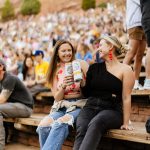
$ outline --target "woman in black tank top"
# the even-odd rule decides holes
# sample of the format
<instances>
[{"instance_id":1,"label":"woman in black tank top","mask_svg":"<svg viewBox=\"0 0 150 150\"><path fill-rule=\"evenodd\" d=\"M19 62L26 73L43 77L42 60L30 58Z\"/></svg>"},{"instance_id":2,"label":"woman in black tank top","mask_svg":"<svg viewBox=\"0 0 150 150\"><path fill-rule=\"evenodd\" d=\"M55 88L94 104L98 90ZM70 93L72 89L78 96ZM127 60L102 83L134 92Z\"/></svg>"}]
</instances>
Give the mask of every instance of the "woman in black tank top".
<instances>
[{"instance_id":1,"label":"woman in black tank top","mask_svg":"<svg viewBox=\"0 0 150 150\"><path fill-rule=\"evenodd\" d=\"M101 39L98 51L99 51L100 58L104 60L104 61L100 63L96 63L90 66L87 74L86 83L82 83L82 90L84 97L88 97L88 101L80 113L77 120L77 135L75 141L73 150L96 150L100 142L102 136L108 129L112 129L119 128L126 130L133 130L132 126L129 126L129 122L131 106L131 94L134 83L134 77L133 72L130 66L123 64L118 61L116 56L126 51L118 39L112 36L103 36Z\"/></svg>"}]
</instances>

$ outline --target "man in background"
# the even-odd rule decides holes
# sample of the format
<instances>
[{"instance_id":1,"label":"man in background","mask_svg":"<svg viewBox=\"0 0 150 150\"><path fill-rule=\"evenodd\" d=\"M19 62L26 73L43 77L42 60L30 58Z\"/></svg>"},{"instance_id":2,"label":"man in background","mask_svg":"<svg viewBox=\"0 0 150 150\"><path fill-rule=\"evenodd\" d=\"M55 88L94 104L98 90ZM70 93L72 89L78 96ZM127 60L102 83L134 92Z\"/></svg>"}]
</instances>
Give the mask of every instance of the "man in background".
<instances>
[{"instance_id":1,"label":"man in background","mask_svg":"<svg viewBox=\"0 0 150 150\"><path fill-rule=\"evenodd\" d=\"M25 86L19 79L19 78L11 74L6 71L6 66L5 62L1 59L0 60L0 150L4 150L5 146L5 132L3 124L3 118L9 118L28 117L31 115L33 106L33 100L32 96L28 90Z\"/></svg>"}]
</instances>

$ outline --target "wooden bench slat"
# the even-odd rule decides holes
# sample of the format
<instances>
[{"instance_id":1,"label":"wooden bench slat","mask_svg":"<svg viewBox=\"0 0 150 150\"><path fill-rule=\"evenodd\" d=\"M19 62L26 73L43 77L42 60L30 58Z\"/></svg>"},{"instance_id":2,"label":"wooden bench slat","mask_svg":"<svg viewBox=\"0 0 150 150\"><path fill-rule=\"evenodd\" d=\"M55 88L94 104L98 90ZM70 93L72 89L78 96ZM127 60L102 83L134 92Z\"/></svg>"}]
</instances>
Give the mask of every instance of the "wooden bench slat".
<instances>
[{"instance_id":1,"label":"wooden bench slat","mask_svg":"<svg viewBox=\"0 0 150 150\"><path fill-rule=\"evenodd\" d=\"M36 113L38 114L32 114L31 117L27 118L4 118L4 121L7 122L14 122L26 125L37 126L38 126L38 125L43 117L47 115L48 114L40 114Z\"/></svg>"},{"instance_id":2,"label":"wooden bench slat","mask_svg":"<svg viewBox=\"0 0 150 150\"><path fill-rule=\"evenodd\" d=\"M150 90L133 90L132 93L132 97L134 95L139 96L150 95Z\"/></svg>"},{"instance_id":3,"label":"wooden bench slat","mask_svg":"<svg viewBox=\"0 0 150 150\"><path fill-rule=\"evenodd\" d=\"M37 93L36 100L42 100L43 97L53 97L53 96L52 92L40 92L38 95Z\"/></svg>"},{"instance_id":4,"label":"wooden bench slat","mask_svg":"<svg viewBox=\"0 0 150 150\"><path fill-rule=\"evenodd\" d=\"M121 130L117 129L109 130L105 136L108 137L118 139L130 141L135 142L141 143L150 144L150 134L147 133L145 127L145 123L143 122L133 122L134 130L131 131L127 130Z\"/></svg>"},{"instance_id":5,"label":"wooden bench slat","mask_svg":"<svg viewBox=\"0 0 150 150\"><path fill-rule=\"evenodd\" d=\"M133 95L141 96L139 95L143 96L146 95L150 95L150 90L133 90L132 92L132 96ZM36 96L36 97L38 100L42 100L42 97L53 97L52 92L41 92L41 93Z\"/></svg>"},{"instance_id":6,"label":"wooden bench slat","mask_svg":"<svg viewBox=\"0 0 150 150\"><path fill-rule=\"evenodd\" d=\"M115 129L109 130L105 136L106 137L117 139L125 140L130 141L141 143L150 144L150 134L146 133L145 124L145 122L133 122L133 125L135 129L131 131L125 130ZM25 125L38 126L38 125L43 117L47 115L45 114L34 114L29 118L17 118L15 119L9 118L3 120L9 122L15 121L13 122L19 123Z\"/></svg>"}]
</instances>

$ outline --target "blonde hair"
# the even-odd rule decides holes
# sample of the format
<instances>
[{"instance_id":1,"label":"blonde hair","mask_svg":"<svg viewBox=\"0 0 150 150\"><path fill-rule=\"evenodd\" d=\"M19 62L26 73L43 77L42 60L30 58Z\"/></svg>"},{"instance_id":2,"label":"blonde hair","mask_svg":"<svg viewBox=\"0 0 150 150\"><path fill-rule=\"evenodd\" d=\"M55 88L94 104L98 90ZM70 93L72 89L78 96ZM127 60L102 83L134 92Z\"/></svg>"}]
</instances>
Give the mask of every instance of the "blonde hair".
<instances>
[{"instance_id":1,"label":"blonde hair","mask_svg":"<svg viewBox=\"0 0 150 150\"><path fill-rule=\"evenodd\" d=\"M121 54L126 52L127 50L126 49L118 39L114 36L105 35L100 37L102 38L100 39L103 39L110 43L116 47L116 55L121 55Z\"/></svg>"}]
</instances>

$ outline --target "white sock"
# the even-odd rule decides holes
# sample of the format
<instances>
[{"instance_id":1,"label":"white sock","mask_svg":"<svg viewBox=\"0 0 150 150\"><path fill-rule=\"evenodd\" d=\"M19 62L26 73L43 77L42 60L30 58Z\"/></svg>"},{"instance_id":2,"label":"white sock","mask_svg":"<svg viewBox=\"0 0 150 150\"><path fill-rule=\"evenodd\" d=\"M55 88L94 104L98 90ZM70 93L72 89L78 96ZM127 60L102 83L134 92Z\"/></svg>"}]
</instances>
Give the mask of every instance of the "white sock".
<instances>
[{"instance_id":1,"label":"white sock","mask_svg":"<svg viewBox=\"0 0 150 150\"><path fill-rule=\"evenodd\" d=\"M139 80L135 80L135 84L138 84L139 82Z\"/></svg>"}]
</instances>

